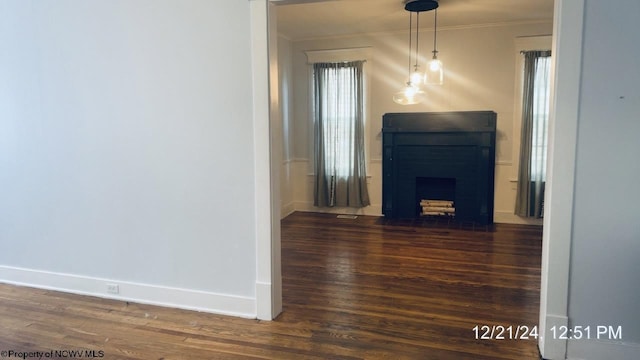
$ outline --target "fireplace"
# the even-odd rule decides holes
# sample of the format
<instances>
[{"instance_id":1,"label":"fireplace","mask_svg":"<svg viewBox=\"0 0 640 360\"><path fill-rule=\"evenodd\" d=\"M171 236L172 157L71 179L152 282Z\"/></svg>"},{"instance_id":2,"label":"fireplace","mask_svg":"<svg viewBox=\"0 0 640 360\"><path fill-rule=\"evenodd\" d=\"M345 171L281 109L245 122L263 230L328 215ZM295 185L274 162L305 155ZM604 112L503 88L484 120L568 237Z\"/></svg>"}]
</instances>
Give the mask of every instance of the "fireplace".
<instances>
[{"instance_id":1,"label":"fireplace","mask_svg":"<svg viewBox=\"0 0 640 360\"><path fill-rule=\"evenodd\" d=\"M416 193L414 202L417 206L417 215L422 216L444 216L451 218L455 218L455 198L456 178L450 178L416 177Z\"/></svg>"},{"instance_id":2,"label":"fireplace","mask_svg":"<svg viewBox=\"0 0 640 360\"><path fill-rule=\"evenodd\" d=\"M414 218L423 215L444 216L458 220L489 224L493 222L496 114L490 111L475 111L469 112L411 113L392 113L383 115L383 214L389 218ZM441 204L456 209L436 211L438 207L433 205Z\"/></svg>"}]
</instances>

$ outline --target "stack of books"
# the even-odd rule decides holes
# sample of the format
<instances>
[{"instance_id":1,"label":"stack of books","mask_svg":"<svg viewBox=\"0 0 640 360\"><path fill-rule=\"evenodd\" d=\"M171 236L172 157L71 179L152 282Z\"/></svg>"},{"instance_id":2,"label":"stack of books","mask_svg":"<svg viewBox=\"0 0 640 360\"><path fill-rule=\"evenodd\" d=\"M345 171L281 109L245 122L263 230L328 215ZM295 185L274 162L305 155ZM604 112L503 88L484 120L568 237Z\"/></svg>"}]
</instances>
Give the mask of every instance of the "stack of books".
<instances>
[{"instance_id":1,"label":"stack of books","mask_svg":"<svg viewBox=\"0 0 640 360\"><path fill-rule=\"evenodd\" d=\"M437 200L423 199L419 202L422 209L421 216L442 216L455 217L455 211L454 202L449 200Z\"/></svg>"}]
</instances>

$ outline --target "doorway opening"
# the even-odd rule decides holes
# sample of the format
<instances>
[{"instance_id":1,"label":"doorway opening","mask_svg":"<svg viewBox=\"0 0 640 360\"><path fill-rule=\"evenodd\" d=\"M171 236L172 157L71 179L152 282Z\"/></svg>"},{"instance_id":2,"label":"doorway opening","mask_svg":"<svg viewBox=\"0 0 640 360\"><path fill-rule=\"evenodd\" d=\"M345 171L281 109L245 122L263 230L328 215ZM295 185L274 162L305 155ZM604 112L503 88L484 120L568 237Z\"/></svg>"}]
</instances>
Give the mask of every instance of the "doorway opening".
<instances>
[{"instance_id":1,"label":"doorway opening","mask_svg":"<svg viewBox=\"0 0 640 360\"><path fill-rule=\"evenodd\" d=\"M550 236L547 230L547 224L552 223L562 224L562 221L569 224L572 216L571 205L571 199L565 199L564 197L554 202L547 199L545 210L545 239L547 248L543 254L543 259L548 258L543 263L548 262L550 252L555 248L562 248L567 246L570 242L570 238L562 228L558 227L554 230L560 239L548 244ZM577 112L576 101L571 99L577 98L576 91L563 92L562 95L555 94L556 97L560 97L567 102L561 102L556 99L556 109L552 110L551 121L550 127L554 127L554 123L555 114L565 112L577 123ZM569 19L560 15L553 25L555 34L558 28L564 25L567 29L580 31L569 33L566 37L565 42L559 43L554 39L556 50L562 48L577 38L581 39L582 19ZM555 62L553 67L557 70L566 70L571 76L567 76L566 83L561 83L555 78L552 93L556 93L555 89L560 83L569 87L574 87L579 88L579 77L573 77L575 71L567 70L571 68L563 66L579 60L579 55L575 56L570 54L565 54L561 63ZM575 160L575 133L573 133L576 127L569 126L557 132L555 136L566 135L569 137L569 141L565 138L562 143L551 140L550 145L551 150L555 147L558 152L566 150ZM544 294L549 285L550 281L566 287L567 276L559 276L560 279L549 279L547 275L549 270L543 268L543 303L541 305L541 321L546 313L547 301L558 303L564 300L557 297L545 299L548 294ZM579 11L583 9L584 5L584 1L569 5L569 4L562 0L554 0L555 8L559 9L564 7ZM553 203L565 210L569 210L563 215L558 215L555 221L546 216L550 207ZM555 177L560 179L564 174L569 179L573 179L574 167L569 168L556 170ZM289 203L282 204L283 214L286 214L298 207L295 201L292 201L293 206L289 207ZM286 163L291 164L304 162L304 159L289 157L282 160L282 163ZM286 6L289 4L299 4L299 1L272 1L273 4L280 3ZM278 172L289 174L296 170L293 166L289 167ZM558 187L571 189L570 185L564 181L560 180ZM272 199L275 204L281 205L282 198L279 194ZM559 264L568 263L568 259L556 258ZM271 167L281 169L281 164L272 162ZM550 164L550 168L554 168L553 159L553 155L549 160ZM291 93L301 89L287 89ZM547 188L551 187L552 181L550 178ZM271 142L279 140L272 137ZM285 123L281 126L288 126L290 123ZM281 100L285 103L289 98ZM274 219L273 224L280 219ZM575 54L581 54L578 50ZM582 43L577 40L576 44ZM293 129L294 132L300 129ZM288 144L285 146L290 146L293 144ZM571 13L564 11L565 14ZM280 94L284 95L285 91ZM273 47L270 51L274 51ZM279 265L275 264L276 268ZM303 175L308 176L308 174Z\"/></svg>"}]
</instances>

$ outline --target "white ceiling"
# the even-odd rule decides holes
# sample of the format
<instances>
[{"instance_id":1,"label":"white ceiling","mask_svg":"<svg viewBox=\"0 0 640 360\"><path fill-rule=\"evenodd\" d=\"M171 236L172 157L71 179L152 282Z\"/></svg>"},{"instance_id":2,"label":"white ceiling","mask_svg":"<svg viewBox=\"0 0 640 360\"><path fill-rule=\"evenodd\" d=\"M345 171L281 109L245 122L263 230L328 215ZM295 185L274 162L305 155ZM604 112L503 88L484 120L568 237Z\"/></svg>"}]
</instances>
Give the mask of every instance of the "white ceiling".
<instances>
[{"instance_id":1,"label":"white ceiling","mask_svg":"<svg viewBox=\"0 0 640 360\"><path fill-rule=\"evenodd\" d=\"M298 40L322 37L342 36L353 34L404 31L408 30L409 14L404 8L405 0L286 0L277 2L278 32L291 40ZM554 0L440 0L438 11L438 27L455 27L486 24L552 21L553 15ZM422 12L420 18L420 28L433 28L433 12Z\"/></svg>"}]
</instances>

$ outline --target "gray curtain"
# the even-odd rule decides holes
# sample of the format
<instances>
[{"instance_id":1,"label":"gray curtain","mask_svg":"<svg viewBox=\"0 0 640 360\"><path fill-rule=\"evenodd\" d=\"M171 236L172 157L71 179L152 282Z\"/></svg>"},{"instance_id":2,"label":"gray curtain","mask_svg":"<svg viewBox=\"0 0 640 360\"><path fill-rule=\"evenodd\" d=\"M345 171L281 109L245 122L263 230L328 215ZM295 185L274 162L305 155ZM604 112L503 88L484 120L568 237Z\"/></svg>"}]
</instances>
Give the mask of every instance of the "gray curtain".
<instances>
[{"instance_id":1,"label":"gray curtain","mask_svg":"<svg viewBox=\"0 0 640 360\"><path fill-rule=\"evenodd\" d=\"M549 107L550 75L550 51L524 51L524 71L523 106L519 174L515 213L520 216L541 218L543 214L545 181L546 181L547 136Z\"/></svg>"},{"instance_id":2,"label":"gray curtain","mask_svg":"<svg viewBox=\"0 0 640 360\"><path fill-rule=\"evenodd\" d=\"M362 207L370 205L366 180L364 137L363 100L363 61L335 63L314 63L314 141L315 163L314 205L321 207Z\"/></svg>"}]
</instances>

